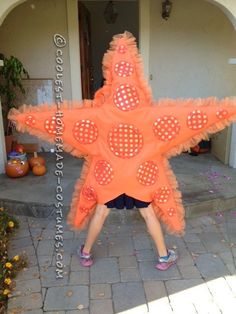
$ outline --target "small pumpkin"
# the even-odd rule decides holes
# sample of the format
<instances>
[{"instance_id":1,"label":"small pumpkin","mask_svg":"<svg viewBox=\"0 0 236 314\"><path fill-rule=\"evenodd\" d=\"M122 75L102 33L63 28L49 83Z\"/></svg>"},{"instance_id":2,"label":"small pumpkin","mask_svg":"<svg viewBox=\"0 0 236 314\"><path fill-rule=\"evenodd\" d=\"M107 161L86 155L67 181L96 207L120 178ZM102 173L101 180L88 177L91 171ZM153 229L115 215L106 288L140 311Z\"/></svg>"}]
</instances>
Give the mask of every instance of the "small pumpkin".
<instances>
[{"instance_id":1,"label":"small pumpkin","mask_svg":"<svg viewBox=\"0 0 236 314\"><path fill-rule=\"evenodd\" d=\"M17 159L12 159L8 161L5 168L6 172L6 174L10 177L14 178L18 177L22 177L26 175L27 174L29 170L29 166L28 161L24 161L16 158Z\"/></svg>"},{"instance_id":2,"label":"small pumpkin","mask_svg":"<svg viewBox=\"0 0 236 314\"><path fill-rule=\"evenodd\" d=\"M42 165L39 164L35 165L32 169L33 174L37 176L41 176L45 174L47 171L46 167L44 166L46 165Z\"/></svg>"},{"instance_id":3,"label":"small pumpkin","mask_svg":"<svg viewBox=\"0 0 236 314\"><path fill-rule=\"evenodd\" d=\"M30 158L29 159L29 163L31 168L32 168L36 165L45 165L45 159L43 157L39 156L38 156L37 152L34 152L34 156Z\"/></svg>"}]
</instances>

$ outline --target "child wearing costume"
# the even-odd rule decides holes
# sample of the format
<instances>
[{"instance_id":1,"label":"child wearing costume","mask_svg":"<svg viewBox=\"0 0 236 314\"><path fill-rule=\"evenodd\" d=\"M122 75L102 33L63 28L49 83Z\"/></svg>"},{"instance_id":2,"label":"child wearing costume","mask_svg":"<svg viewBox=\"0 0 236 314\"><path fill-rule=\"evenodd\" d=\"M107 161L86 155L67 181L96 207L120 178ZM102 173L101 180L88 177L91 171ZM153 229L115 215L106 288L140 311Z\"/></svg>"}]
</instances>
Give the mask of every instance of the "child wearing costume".
<instances>
[{"instance_id":1,"label":"child wearing costume","mask_svg":"<svg viewBox=\"0 0 236 314\"><path fill-rule=\"evenodd\" d=\"M221 100L213 97L202 99L161 99L153 101L148 83L144 78L141 59L136 46L135 39L130 33L126 32L113 37L110 48L104 56L103 62L104 86L97 91L93 100L75 101L62 101L60 112L60 122L57 114L58 110L55 104L42 104L36 107L23 105L18 109L12 109L7 117L15 123L19 131L28 132L52 143L57 141L58 126L62 134L64 150L78 157L85 156L86 160L83 166L80 178L76 183L67 220L72 229L81 230L89 224L87 239L78 251L81 262L85 267L93 264L91 253L92 246L99 233L111 207L136 206L145 220L148 230L156 245L159 258L156 268L163 270L168 268L176 261L177 256L175 252L166 248L160 222L166 227L167 232L180 236L185 233L184 210L181 200L181 196L176 179L170 167L168 159L196 145L200 140L208 138L208 134L218 132L236 120L236 100L232 98L225 98Z\"/></svg>"}]
</instances>

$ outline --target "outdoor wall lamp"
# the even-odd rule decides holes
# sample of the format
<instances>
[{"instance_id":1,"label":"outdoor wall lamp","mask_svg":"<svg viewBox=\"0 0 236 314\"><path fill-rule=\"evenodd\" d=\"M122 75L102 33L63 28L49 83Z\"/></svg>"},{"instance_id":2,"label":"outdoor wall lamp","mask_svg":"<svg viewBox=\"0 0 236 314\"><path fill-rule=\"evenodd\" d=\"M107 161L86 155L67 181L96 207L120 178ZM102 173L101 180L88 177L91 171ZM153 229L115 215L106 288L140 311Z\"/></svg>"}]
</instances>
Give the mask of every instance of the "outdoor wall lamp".
<instances>
[{"instance_id":1,"label":"outdoor wall lamp","mask_svg":"<svg viewBox=\"0 0 236 314\"><path fill-rule=\"evenodd\" d=\"M166 0L162 2L162 18L166 20L170 17L170 15L172 8L172 2L168 0Z\"/></svg>"},{"instance_id":2,"label":"outdoor wall lamp","mask_svg":"<svg viewBox=\"0 0 236 314\"><path fill-rule=\"evenodd\" d=\"M114 24L117 18L118 14L115 8L114 9L114 5L113 1L108 1L107 5L106 6L104 11L104 15L105 21L109 24Z\"/></svg>"}]
</instances>

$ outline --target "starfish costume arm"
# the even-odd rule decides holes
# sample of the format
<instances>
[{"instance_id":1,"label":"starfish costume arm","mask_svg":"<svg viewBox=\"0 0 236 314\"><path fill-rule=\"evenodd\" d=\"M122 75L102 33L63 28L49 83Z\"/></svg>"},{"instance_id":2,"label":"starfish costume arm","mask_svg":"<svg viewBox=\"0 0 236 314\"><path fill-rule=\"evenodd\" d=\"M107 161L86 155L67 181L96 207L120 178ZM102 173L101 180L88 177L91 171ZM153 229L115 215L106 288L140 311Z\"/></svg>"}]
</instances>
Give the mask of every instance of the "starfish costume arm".
<instances>
[{"instance_id":1,"label":"starfish costume arm","mask_svg":"<svg viewBox=\"0 0 236 314\"><path fill-rule=\"evenodd\" d=\"M169 164L167 159L180 153L195 145L202 139L208 139L208 135L222 130L231 123L236 120L236 98L225 98L221 100L211 97L204 99L162 99L153 105L152 112L153 118L151 122L158 149L161 153L162 157L160 164L161 164L159 175L159 182L153 195L153 205L159 218L164 222L168 229L169 233L181 234L184 229L184 209L182 203L181 193L178 189L178 183Z\"/></svg>"},{"instance_id":2,"label":"starfish costume arm","mask_svg":"<svg viewBox=\"0 0 236 314\"><path fill-rule=\"evenodd\" d=\"M97 112L98 108L92 108L92 101L86 101L82 102L76 101L65 101L60 104L60 106L58 110L56 103L50 104L43 103L36 106L28 105L23 105L17 109L13 108L9 111L8 118L15 124L18 131L23 132L27 132L53 144L58 145L63 144L63 149L75 156L80 157L88 155L94 155L98 154L98 146L97 139L98 135L97 118Z\"/></svg>"},{"instance_id":3,"label":"starfish costume arm","mask_svg":"<svg viewBox=\"0 0 236 314\"><path fill-rule=\"evenodd\" d=\"M162 154L168 158L176 155L196 145L203 139L209 139L209 135L222 130L231 123L236 120L236 98L230 98L218 99L214 97L210 97L203 99L199 98L193 99L160 99L153 107L153 131L157 140L161 148Z\"/></svg>"}]
</instances>

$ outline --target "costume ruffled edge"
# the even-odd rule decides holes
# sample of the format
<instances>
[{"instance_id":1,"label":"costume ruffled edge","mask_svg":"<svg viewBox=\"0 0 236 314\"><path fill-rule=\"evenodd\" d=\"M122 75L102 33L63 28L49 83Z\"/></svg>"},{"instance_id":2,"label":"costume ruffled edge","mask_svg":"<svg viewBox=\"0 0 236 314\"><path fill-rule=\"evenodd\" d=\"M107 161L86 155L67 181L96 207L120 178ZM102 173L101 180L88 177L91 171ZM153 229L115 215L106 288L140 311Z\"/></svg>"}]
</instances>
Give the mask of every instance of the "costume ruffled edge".
<instances>
[{"instance_id":1,"label":"costume ruffled edge","mask_svg":"<svg viewBox=\"0 0 236 314\"><path fill-rule=\"evenodd\" d=\"M185 233L185 210L182 203L182 194L179 190L178 182L168 162L168 160L164 159L163 160L163 166L168 179L170 181L170 185L172 190L173 196L175 202L176 214L178 219L179 225L177 229L175 225L171 223L171 217L168 217L167 213L159 206L158 206L153 199L152 204L152 205L156 214L158 219L164 224L165 229L168 234L172 234L176 236L183 236Z\"/></svg>"}]
</instances>

